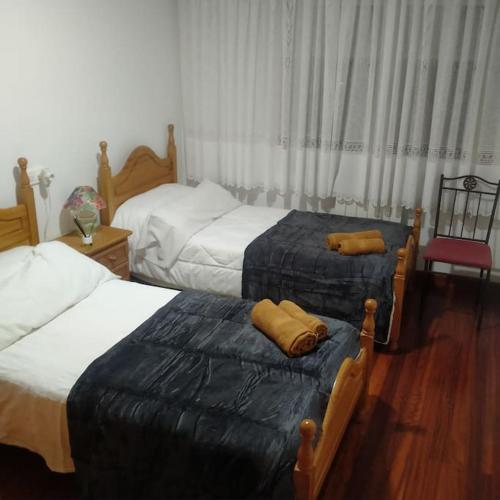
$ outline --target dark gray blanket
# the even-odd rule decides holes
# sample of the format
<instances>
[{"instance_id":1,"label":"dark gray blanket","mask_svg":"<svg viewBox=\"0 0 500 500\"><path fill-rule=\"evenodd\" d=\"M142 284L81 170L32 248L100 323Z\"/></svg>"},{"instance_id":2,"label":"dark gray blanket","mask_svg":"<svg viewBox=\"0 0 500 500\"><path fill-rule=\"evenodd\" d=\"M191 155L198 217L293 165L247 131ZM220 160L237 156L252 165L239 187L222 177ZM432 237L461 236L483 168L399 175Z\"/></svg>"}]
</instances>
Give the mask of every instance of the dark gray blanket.
<instances>
[{"instance_id":1,"label":"dark gray blanket","mask_svg":"<svg viewBox=\"0 0 500 500\"><path fill-rule=\"evenodd\" d=\"M332 337L318 346L314 352L300 358L290 359L272 342L250 324L249 317L253 302L199 292L182 292L127 337L90 365L72 389L67 401L67 412L72 454L84 498L292 498L292 473L299 442L298 428L302 419L308 417L321 422L336 373L346 356L355 357L359 351L359 334L350 324L326 318Z\"/></svg>"},{"instance_id":2,"label":"dark gray blanket","mask_svg":"<svg viewBox=\"0 0 500 500\"><path fill-rule=\"evenodd\" d=\"M410 227L392 222L294 210L253 241L246 249L244 257L242 283L242 297L258 301L267 297L276 302L285 299L292 300L310 312L344 320L359 328L364 316L364 302L366 298L375 298L378 303L376 318L376 342L387 343L393 300L392 279L396 268L398 248L404 247L411 231ZM387 253L356 256L343 256L326 248L326 234L333 232L350 232L377 229L383 233Z\"/></svg>"}]
</instances>

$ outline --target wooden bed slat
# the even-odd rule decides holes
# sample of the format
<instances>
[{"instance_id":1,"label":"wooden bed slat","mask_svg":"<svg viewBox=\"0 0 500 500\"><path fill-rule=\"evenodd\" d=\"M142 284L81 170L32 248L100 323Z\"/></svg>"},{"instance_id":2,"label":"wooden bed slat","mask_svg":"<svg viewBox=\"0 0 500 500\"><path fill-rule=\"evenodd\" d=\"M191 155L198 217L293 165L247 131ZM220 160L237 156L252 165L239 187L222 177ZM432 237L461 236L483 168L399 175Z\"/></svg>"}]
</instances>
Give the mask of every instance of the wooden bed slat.
<instances>
[{"instance_id":1,"label":"wooden bed slat","mask_svg":"<svg viewBox=\"0 0 500 500\"><path fill-rule=\"evenodd\" d=\"M8 209L0 209L0 250L6 250L21 245L30 245L30 233L27 212L25 205L19 205Z\"/></svg>"},{"instance_id":2,"label":"wooden bed slat","mask_svg":"<svg viewBox=\"0 0 500 500\"><path fill-rule=\"evenodd\" d=\"M24 158L19 158L17 162L20 169L20 176L19 205L10 208L0 209L0 251L7 250L14 247L22 245L34 245L38 243L39 239L34 196L27 172L27 167L28 161Z\"/></svg>"}]
</instances>

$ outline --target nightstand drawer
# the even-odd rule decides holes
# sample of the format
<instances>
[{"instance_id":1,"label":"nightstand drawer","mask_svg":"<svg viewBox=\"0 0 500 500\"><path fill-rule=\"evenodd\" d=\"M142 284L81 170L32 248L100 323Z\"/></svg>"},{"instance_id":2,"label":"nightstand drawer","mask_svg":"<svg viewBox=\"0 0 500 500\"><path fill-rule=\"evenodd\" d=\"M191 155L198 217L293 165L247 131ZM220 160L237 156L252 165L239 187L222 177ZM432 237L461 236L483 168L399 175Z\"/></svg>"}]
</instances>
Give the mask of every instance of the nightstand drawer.
<instances>
[{"instance_id":1,"label":"nightstand drawer","mask_svg":"<svg viewBox=\"0 0 500 500\"><path fill-rule=\"evenodd\" d=\"M80 233L73 231L72 233L59 237L58 240L107 267L111 271L126 280L130 279L128 256L128 243L127 239L132 233L128 230L101 225L93 235L93 245L83 245Z\"/></svg>"},{"instance_id":2,"label":"nightstand drawer","mask_svg":"<svg viewBox=\"0 0 500 500\"><path fill-rule=\"evenodd\" d=\"M129 269L128 262L126 262L116 267L111 269L112 272L122 277L122 279L126 280L130 280L130 273Z\"/></svg>"},{"instance_id":3,"label":"nightstand drawer","mask_svg":"<svg viewBox=\"0 0 500 500\"><path fill-rule=\"evenodd\" d=\"M122 264L126 263L128 268L128 245L126 241L122 243L114 246L104 251L94 255L91 257L95 260L112 270Z\"/></svg>"}]
</instances>

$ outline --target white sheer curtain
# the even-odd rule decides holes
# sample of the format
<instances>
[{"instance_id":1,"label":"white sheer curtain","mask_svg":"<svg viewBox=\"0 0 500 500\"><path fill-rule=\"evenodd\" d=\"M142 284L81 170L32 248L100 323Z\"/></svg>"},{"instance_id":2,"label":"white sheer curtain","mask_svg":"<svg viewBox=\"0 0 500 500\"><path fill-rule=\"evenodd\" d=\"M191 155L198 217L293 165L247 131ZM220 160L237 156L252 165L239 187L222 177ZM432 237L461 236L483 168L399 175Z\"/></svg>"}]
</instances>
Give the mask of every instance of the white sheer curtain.
<instances>
[{"instance_id":1,"label":"white sheer curtain","mask_svg":"<svg viewBox=\"0 0 500 500\"><path fill-rule=\"evenodd\" d=\"M500 177L500 1L494 0L183 0L178 2L181 71L187 175L194 179L208 178L230 186L290 192L321 198L334 197L382 207L433 206L440 172L450 175L472 172L494 181Z\"/></svg>"}]
</instances>

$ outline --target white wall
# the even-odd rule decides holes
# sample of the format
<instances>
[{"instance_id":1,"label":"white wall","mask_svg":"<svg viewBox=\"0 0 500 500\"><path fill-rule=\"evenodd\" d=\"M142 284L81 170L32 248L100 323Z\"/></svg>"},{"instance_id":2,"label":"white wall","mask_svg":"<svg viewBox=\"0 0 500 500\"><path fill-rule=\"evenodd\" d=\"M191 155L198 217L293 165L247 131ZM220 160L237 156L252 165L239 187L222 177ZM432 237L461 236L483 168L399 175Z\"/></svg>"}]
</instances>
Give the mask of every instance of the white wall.
<instances>
[{"instance_id":1,"label":"white wall","mask_svg":"<svg viewBox=\"0 0 500 500\"><path fill-rule=\"evenodd\" d=\"M98 142L103 139L108 141L111 167L122 165L132 148L141 143L151 146L160 155L166 150L166 126L168 122L179 123L180 114L175 3L168 0L0 0L0 208L15 204L15 167L18 156L27 156L30 166L47 166L56 176L50 190L51 214L47 220L49 200L42 197L39 187L35 187L41 239L50 239L73 228L61 207L75 186L85 184L96 186Z\"/></svg>"}]
</instances>

